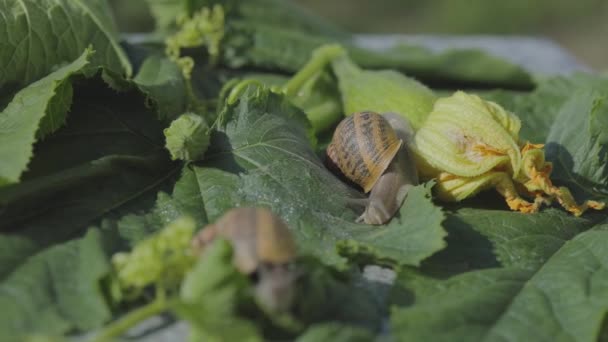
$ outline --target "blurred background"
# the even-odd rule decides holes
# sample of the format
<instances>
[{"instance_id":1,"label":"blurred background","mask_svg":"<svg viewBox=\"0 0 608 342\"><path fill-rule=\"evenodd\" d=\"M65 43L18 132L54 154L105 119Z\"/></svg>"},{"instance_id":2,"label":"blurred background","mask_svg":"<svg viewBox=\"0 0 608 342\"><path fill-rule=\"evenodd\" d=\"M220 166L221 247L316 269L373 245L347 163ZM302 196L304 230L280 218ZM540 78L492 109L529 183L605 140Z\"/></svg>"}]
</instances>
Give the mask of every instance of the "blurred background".
<instances>
[{"instance_id":1,"label":"blurred background","mask_svg":"<svg viewBox=\"0 0 608 342\"><path fill-rule=\"evenodd\" d=\"M354 33L391 33L461 35L490 34L495 35L522 35L543 36L551 38L566 48L583 63L598 70L608 70L608 0L510 0L506 1L472 0L332 0L293 0L317 14ZM110 0L115 9L116 18L121 29L128 32L138 32L152 30L154 24L143 0Z\"/></svg>"}]
</instances>

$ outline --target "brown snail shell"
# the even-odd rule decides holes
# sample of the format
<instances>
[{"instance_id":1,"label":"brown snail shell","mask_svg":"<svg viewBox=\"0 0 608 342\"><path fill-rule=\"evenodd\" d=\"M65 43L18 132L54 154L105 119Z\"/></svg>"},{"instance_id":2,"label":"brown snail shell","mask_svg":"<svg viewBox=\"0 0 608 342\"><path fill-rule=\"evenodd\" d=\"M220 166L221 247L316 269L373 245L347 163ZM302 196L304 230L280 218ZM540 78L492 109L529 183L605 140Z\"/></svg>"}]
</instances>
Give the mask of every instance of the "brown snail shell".
<instances>
[{"instance_id":1,"label":"brown snail shell","mask_svg":"<svg viewBox=\"0 0 608 342\"><path fill-rule=\"evenodd\" d=\"M342 120L336 128L331 142L327 149L327 155L333 164L337 166L344 175L350 180L362 187L365 193L369 192L387 168L401 147L402 143L389 123L382 115L372 112L358 112Z\"/></svg>"},{"instance_id":2,"label":"brown snail shell","mask_svg":"<svg viewBox=\"0 0 608 342\"><path fill-rule=\"evenodd\" d=\"M292 264L296 257L296 245L285 222L265 208L234 208L225 213L219 220L200 231L192 240L193 251L198 254L216 238L221 237L231 242L233 246L234 264L241 273L249 275L256 274L257 278L255 285L255 296L262 307L268 310L278 312L286 312L291 306L295 296L295 280L297 276Z\"/></svg>"},{"instance_id":3,"label":"brown snail shell","mask_svg":"<svg viewBox=\"0 0 608 342\"><path fill-rule=\"evenodd\" d=\"M291 234L285 222L274 214L269 209L263 208L244 207L231 209L213 224L207 226L193 238L192 245L195 250L200 251L216 237L221 237L230 241L233 245L235 266L244 274L250 274L257 270L261 263L277 265L291 263L296 258L296 246Z\"/></svg>"},{"instance_id":4,"label":"brown snail shell","mask_svg":"<svg viewBox=\"0 0 608 342\"><path fill-rule=\"evenodd\" d=\"M355 221L375 225L387 224L400 208L412 187L418 184L418 176L414 161L408 147L413 142L414 132L409 121L404 117L396 113L387 113L379 114L368 112L362 112L346 118L338 125L332 141L327 151L328 159L328 167L334 172L336 168L347 178L363 187L366 192L371 191L368 198L362 200L354 198L350 203L365 206L364 213ZM377 163L377 167L369 166L367 154L378 156ZM353 167L353 164L362 165L364 167ZM365 124L369 127L360 127Z\"/></svg>"}]
</instances>

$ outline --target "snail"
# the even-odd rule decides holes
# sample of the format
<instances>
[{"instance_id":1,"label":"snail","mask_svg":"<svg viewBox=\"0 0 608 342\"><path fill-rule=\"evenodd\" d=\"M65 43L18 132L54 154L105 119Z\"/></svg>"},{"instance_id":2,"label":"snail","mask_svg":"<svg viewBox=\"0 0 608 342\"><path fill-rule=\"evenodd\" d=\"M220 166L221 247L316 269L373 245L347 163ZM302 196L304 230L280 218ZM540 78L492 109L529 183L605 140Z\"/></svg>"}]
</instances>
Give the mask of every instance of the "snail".
<instances>
[{"instance_id":1,"label":"snail","mask_svg":"<svg viewBox=\"0 0 608 342\"><path fill-rule=\"evenodd\" d=\"M218 236L232 242L234 257L234 264L240 272L255 279L255 294L258 301L267 309L278 312L283 312L289 309L293 300L296 274L293 267L293 263L296 257L296 245L286 223L266 208L232 208L213 224L206 226L192 239L192 247L197 255Z\"/></svg>"},{"instance_id":2,"label":"snail","mask_svg":"<svg viewBox=\"0 0 608 342\"><path fill-rule=\"evenodd\" d=\"M372 112L359 112L347 117L340 122L335 131L331 142L327 149L327 156L331 164L341 171L344 176L362 188L365 193L370 193L369 197L362 201L354 200L366 206L364 212L356 221L369 224L378 225L387 223L399 209L411 187L418 184L418 176L414 162L407 146L412 142L414 134L410 123L403 117L395 113L380 114Z\"/></svg>"}]
</instances>

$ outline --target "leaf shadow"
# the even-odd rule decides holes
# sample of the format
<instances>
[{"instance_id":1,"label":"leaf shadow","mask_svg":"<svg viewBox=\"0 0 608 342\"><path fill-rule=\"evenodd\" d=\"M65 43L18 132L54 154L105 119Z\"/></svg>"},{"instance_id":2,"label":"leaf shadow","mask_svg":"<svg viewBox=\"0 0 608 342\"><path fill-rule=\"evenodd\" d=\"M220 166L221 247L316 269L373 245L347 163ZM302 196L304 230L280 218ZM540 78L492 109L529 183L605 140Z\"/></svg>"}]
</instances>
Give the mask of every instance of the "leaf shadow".
<instances>
[{"instance_id":1,"label":"leaf shadow","mask_svg":"<svg viewBox=\"0 0 608 342\"><path fill-rule=\"evenodd\" d=\"M246 173L247 170L237 162L229 136L225 132L219 131L214 131L211 135L211 141L209 149L203 161L195 163L196 166L209 167L234 174Z\"/></svg>"},{"instance_id":2,"label":"leaf shadow","mask_svg":"<svg viewBox=\"0 0 608 342\"><path fill-rule=\"evenodd\" d=\"M415 274L440 279L446 279L467 272L483 269L501 267L494 250L494 246L488 238L473 229L473 227L452 213L448 213L444 225L448 235L446 239L447 247L423 261L418 269L407 266L401 268L399 278L405 278L395 282L390 292L390 301L392 305L403 307L413 305L416 299L414 293L407 286L407 282L403 279L408 278L407 274Z\"/></svg>"},{"instance_id":3,"label":"leaf shadow","mask_svg":"<svg viewBox=\"0 0 608 342\"><path fill-rule=\"evenodd\" d=\"M446 278L458 274L474 270L497 267L501 266L494 251L494 246L488 238L477 231L470 225L454 214L448 213L444 223L444 227L448 233L446 239L447 247L422 262L420 270L424 273L437 278Z\"/></svg>"},{"instance_id":4,"label":"leaf shadow","mask_svg":"<svg viewBox=\"0 0 608 342\"><path fill-rule=\"evenodd\" d=\"M591 181L586 177L575 172L574 158L570 152L561 144L554 142L550 142L545 145L545 149L546 159L553 163L554 169L551 177L556 181L557 185L564 185L569 188L577 201L581 201L592 198L604 197L608 197L608 187L604 184L599 184ZM608 146L603 146L598 156L605 159L608 154Z\"/></svg>"}]
</instances>

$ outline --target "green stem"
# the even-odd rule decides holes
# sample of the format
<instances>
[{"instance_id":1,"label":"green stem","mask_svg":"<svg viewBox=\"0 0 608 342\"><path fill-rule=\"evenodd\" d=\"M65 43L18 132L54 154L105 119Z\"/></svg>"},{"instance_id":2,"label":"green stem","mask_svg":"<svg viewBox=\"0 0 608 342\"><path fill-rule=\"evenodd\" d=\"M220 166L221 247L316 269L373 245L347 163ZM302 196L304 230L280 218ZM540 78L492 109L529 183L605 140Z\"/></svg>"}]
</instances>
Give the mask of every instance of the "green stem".
<instances>
[{"instance_id":1,"label":"green stem","mask_svg":"<svg viewBox=\"0 0 608 342\"><path fill-rule=\"evenodd\" d=\"M338 122L342 117L342 112L340 106L335 102L327 101L319 105L306 110L306 114L314 130L317 134L322 132L329 128L334 124Z\"/></svg>"},{"instance_id":2,"label":"green stem","mask_svg":"<svg viewBox=\"0 0 608 342\"><path fill-rule=\"evenodd\" d=\"M189 78L184 80L186 89L186 94L188 98L188 110L194 111L195 112L199 114L203 114L203 116L206 112L205 108L202 103L195 94L191 79L190 80Z\"/></svg>"},{"instance_id":3,"label":"green stem","mask_svg":"<svg viewBox=\"0 0 608 342\"><path fill-rule=\"evenodd\" d=\"M254 79L245 79L232 88L226 100L227 105L228 104L233 104L237 101L241 94L245 91L248 86L253 84L259 87L264 87L264 84Z\"/></svg>"},{"instance_id":4,"label":"green stem","mask_svg":"<svg viewBox=\"0 0 608 342\"><path fill-rule=\"evenodd\" d=\"M131 312L105 327L93 340L93 342L108 342L113 341L118 337L124 334L128 330L144 320L148 318L161 313L169 307L164 295L157 297L155 300Z\"/></svg>"},{"instance_id":5,"label":"green stem","mask_svg":"<svg viewBox=\"0 0 608 342\"><path fill-rule=\"evenodd\" d=\"M314 51L312 57L307 64L302 67L283 87L283 93L289 97L294 97L302 86L310 79L316 75L337 57L345 54L345 50L339 45L326 45Z\"/></svg>"},{"instance_id":6,"label":"green stem","mask_svg":"<svg viewBox=\"0 0 608 342\"><path fill-rule=\"evenodd\" d=\"M336 58L332 61L332 65L334 72L339 79L348 79L355 76L359 75L362 71L360 67L351 60L347 55L343 55L338 58Z\"/></svg>"}]
</instances>

